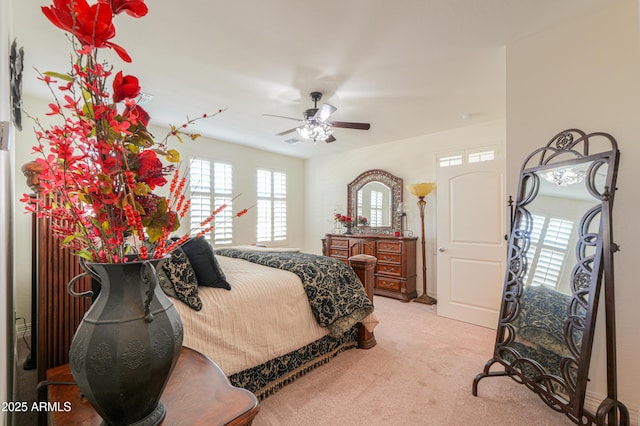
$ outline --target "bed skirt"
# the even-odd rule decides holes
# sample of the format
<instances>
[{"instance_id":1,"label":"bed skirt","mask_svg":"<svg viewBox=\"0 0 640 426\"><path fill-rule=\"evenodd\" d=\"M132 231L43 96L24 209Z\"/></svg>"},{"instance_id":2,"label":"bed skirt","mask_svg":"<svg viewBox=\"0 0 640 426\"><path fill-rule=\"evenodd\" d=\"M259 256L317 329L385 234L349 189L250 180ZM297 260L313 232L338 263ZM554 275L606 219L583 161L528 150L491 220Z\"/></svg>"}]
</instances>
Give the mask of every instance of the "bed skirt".
<instances>
[{"instance_id":1,"label":"bed skirt","mask_svg":"<svg viewBox=\"0 0 640 426\"><path fill-rule=\"evenodd\" d=\"M246 389L253 393L261 400L270 395L282 387L316 367L328 362L339 353L358 346L358 329L357 324L342 336L338 338L327 335L303 347L254 367L238 372L228 377L232 385Z\"/></svg>"}]
</instances>

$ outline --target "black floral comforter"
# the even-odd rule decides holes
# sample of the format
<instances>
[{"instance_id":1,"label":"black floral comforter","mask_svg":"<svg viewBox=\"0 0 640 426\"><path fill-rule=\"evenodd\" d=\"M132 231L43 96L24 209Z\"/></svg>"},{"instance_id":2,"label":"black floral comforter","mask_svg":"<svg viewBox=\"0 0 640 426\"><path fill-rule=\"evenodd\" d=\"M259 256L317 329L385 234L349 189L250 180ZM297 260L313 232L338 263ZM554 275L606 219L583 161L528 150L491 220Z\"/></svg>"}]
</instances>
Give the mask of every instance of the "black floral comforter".
<instances>
[{"instance_id":1,"label":"black floral comforter","mask_svg":"<svg viewBox=\"0 0 640 426\"><path fill-rule=\"evenodd\" d=\"M345 333L355 324L373 312L374 308L354 270L335 258L304 253L278 252L261 252L243 251L235 249L216 249L215 254L245 260L262 265L289 271L297 275L301 280L310 303L312 311L319 325L328 328L332 336L339 336Z\"/></svg>"}]
</instances>

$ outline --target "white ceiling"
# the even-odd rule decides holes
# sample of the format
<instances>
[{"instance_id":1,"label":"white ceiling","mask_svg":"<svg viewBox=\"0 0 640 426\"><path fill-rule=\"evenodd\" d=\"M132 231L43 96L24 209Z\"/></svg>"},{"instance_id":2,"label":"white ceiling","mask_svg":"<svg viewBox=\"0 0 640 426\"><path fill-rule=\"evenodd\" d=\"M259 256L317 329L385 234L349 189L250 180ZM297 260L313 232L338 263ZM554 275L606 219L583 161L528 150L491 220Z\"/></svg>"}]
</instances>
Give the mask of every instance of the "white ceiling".
<instances>
[{"instance_id":1,"label":"white ceiling","mask_svg":"<svg viewBox=\"0 0 640 426\"><path fill-rule=\"evenodd\" d=\"M505 46L513 41L611 3L617 0L405 0L389 1L367 0L247 0L243 1L197 0L146 0L151 12L139 20L122 14L115 18L117 34L113 41L124 47L133 58L132 64L124 64L109 51L102 56L126 73L138 76L144 92L155 96L146 107L156 125L181 124L188 117L225 109L218 117L201 121L192 129L206 136L297 157L306 158L413 137L505 117ZM39 8L52 2L43 0L13 0L13 34L25 51L24 94L47 97L44 85L36 80L32 67L45 71L67 71L70 46L63 33L48 22ZM261 116L265 113L300 118L304 110L313 106L309 94L312 90L325 93L323 100L339 108L330 118L339 121L371 122L371 130L335 129L336 143L308 142L290 145L283 140L298 136L295 132L283 137L274 135L297 124L293 120ZM463 114L472 114L472 120L462 120Z\"/></svg>"}]
</instances>

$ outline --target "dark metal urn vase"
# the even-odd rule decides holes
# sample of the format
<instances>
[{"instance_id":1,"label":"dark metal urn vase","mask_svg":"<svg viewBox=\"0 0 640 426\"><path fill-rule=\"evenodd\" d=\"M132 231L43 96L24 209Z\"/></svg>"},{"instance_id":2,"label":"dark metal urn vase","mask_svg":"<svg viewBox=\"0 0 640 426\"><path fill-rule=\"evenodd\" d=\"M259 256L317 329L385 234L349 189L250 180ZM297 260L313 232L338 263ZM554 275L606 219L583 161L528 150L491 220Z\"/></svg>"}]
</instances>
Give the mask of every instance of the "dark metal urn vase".
<instances>
[{"instance_id":1,"label":"dark metal urn vase","mask_svg":"<svg viewBox=\"0 0 640 426\"><path fill-rule=\"evenodd\" d=\"M73 283L80 277L89 275L98 280L101 286L99 294L85 315L73 338L69 354L70 369L78 387L107 425L158 425L167 413L160 397L178 358L182 346L183 330L179 315L171 300L164 294L157 282L156 268L163 259L112 264L81 263L86 272L74 278L69 284L69 291L75 295L87 295L73 292Z\"/></svg>"}]
</instances>

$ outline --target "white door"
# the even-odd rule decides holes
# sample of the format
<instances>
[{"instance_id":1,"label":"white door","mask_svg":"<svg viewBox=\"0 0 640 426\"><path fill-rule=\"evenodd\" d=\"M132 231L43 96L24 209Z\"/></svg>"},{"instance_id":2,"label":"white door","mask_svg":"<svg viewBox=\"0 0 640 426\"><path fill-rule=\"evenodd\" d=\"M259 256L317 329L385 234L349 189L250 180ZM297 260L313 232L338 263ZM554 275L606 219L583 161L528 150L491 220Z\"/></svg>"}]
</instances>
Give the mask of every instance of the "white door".
<instances>
[{"instance_id":1,"label":"white door","mask_svg":"<svg viewBox=\"0 0 640 426\"><path fill-rule=\"evenodd\" d=\"M439 168L437 180L438 189L437 194L437 293L438 297L437 310L439 315L491 328L497 327L505 268L506 252L505 232L508 215L505 200L505 164L503 158L489 161Z\"/></svg>"}]
</instances>

